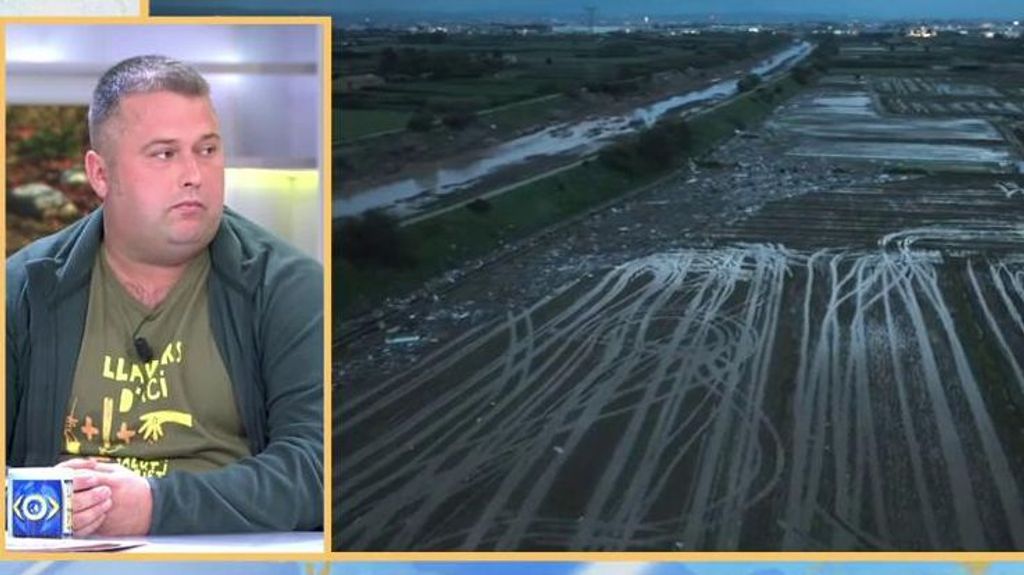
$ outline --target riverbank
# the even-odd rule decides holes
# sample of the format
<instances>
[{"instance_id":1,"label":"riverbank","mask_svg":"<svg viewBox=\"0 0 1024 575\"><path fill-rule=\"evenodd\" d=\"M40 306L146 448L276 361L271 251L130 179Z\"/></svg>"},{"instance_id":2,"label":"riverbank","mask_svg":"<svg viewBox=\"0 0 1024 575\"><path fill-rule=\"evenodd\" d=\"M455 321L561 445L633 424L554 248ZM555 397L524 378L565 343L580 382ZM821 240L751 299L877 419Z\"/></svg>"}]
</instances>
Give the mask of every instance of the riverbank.
<instances>
[{"instance_id":1,"label":"riverbank","mask_svg":"<svg viewBox=\"0 0 1024 575\"><path fill-rule=\"evenodd\" d=\"M592 115L610 115L654 102L661 98L701 88L713 78L724 78L749 69L784 46L789 37L770 35L704 35L683 39L660 35L634 34L605 38L572 34L532 38L520 36L448 36L442 44L400 44L398 59L421 65L424 73L439 65L444 68L471 53L486 62L497 51L507 60L496 73L467 78L427 73L429 79L415 79L402 75L371 89L335 94L335 160L346 169L334 189L339 194L351 195L402 176L413 177L433 163L498 143L559 123L579 121ZM380 56L399 39L371 34L340 53L339 66L343 77L380 73ZM433 119L433 129L422 131L405 129L414 114ZM458 112L465 120L449 127L444 121L445 116ZM424 51L420 59L412 57L416 50ZM615 56L612 51L633 52Z\"/></svg>"},{"instance_id":2,"label":"riverbank","mask_svg":"<svg viewBox=\"0 0 1024 575\"><path fill-rule=\"evenodd\" d=\"M507 178L509 172L520 174L522 180L544 171L542 164L555 157L568 164L597 152L608 144L637 133L684 108L700 109L738 94L743 73L775 77L775 71L791 67L808 55L812 45L802 41L761 60L753 66L726 78L715 78L712 83L699 89L675 90L662 94L660 98L613 109L596 102L585 105L586 117L533 126L513 139L494 139L485 133L469 134L468 147L457 153L443 142L430 147L433 154L448 152L435 161L424 163L416 146L404 146L400 153L404 176L392 178L371 187L358 187L358 171L345 168L346 182L335 195L333 210L334 218L356 216L373 209L382 209L403 219L432 208L452 194L474 194L492 189L493 178ZM375 172L381 177L388 173L388 153L373 153ZM361 190L357 193L346 193L346 186L354 186ZM462 131L460 138L465 140L468 132Z\"/></svg>"},{"instance_id":3,"label":"riverbank","mask_svg":"<svg viewBox=\"0 0 1024 575\"><path fill-rule=\"evenodd\" d=\"M369 312L380 311L387 298L413 298L424 297L455 282L452 275L442 275L458 267L477 267L509 250L514 250L514 244L562 222L624 197L688 165L690 161L712 149L725 138L748 128L764 118L779 104L803 88L790 73L753 91L740 95L714 108L685 120L690 136L687 148L678 150L662 168L652 167L640 173L627 173L593 157L568 170L521 186L481 204L472 204L395 230L396 239L407 251L409 265L398 267L354 266L342 256L342 246L335 245L334 272L339 281L335 282L334 302L340 335L357 327L346 322L366 315L359 325L373 317Z\"/></svg>"}]
</instances>

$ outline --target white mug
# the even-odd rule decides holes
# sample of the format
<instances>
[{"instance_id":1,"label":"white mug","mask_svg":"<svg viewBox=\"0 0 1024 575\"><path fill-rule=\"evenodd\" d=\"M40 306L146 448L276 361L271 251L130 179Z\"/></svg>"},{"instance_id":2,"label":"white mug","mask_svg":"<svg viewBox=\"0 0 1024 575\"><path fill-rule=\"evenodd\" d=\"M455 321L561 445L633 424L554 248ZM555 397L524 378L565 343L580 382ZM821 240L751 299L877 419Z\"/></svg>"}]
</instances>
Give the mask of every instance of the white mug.
<instances>
[{"instance_id":1,"label":"white mug","mask_svg":"<svg viewBox=\"0 0 1024 575\"><path fill-rule=\"evenodd\" d=\"M7 504L6 508L8 536L18 538L66 538L72 536L72 511L71 507L74 471L72 469L51 467L7 468Z\"/></svg>"}]
</instances>

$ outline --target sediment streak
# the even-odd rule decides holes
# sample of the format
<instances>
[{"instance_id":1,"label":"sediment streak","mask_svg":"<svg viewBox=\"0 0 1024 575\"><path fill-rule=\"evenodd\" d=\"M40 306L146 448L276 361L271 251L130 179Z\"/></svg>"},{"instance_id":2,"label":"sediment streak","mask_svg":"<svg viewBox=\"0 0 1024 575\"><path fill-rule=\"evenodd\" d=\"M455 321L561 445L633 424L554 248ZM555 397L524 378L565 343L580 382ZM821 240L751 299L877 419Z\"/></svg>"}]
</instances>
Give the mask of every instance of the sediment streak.
<instances>
[{"instance_id":1,"label":"sediment streak","mask_svg":"<svg viewBox=\"0 0 1024 575\"><path fill-rule=\"evenodd\" d=\"M1024 545L1020 468L1003 412L993 408L1001 385L1024 398L1024 266L1020 261L948 256L914 249L915 229L872 252L794 252L768 244L662 254L627 263L598 278L570 285L525 311L471 331L424 359L417 368L339 404L335 532L344 549L1021 549Z\"/></svg>"}]
</instances>

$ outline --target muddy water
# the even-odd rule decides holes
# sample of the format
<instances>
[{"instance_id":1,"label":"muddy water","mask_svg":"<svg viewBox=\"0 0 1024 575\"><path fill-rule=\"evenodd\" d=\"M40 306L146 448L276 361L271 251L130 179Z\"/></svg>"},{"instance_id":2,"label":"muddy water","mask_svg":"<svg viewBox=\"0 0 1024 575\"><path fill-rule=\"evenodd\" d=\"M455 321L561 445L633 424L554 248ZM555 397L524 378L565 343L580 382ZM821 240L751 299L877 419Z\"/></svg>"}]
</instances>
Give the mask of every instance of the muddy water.
<instances>
[{"instance_id":1,"label":"muddy water","mask_svg":"<svg viewBox=\"0 0 1024 575\"><path fill-rule=\"evenodd\" d=\"M439 195L461 189L500 169L519 164L537 156L567 155L582 156L593 152L608 144L613 139L651 125L664 116L686 106L723 99L737 92L736 80L730 79L721 81L703 89L676 96L637 109L628 115L598 118L570 124L560 124L482 151L474 160L439 165L432 173L420 177L403 179L359 192L350 197L336 198L333 203L333 216L338 217L357 215L371 209L388 207L397 208L399 212L412 213L416 211L416 200L402 207L395 204L419 197L422 204L424 194ZM795 44L758 64L750 71L764 76L791 67L811 53L812 45L804 42Z\"/></svg>"},{"instance_id":2,"label":"muddy water","mask_svg":"<svg viewBox=\"0 0 1024 575\"><path fill-rule=\"evenodd\" d=\"M998 130L988 121L975 118L922 118L880 115L877 110L871 94L866 87L854 86L821 90L798 98L787 106L769 125L795 137L796 144L789 153L798 156L812 156L854 160L886 161L909 165L922 164L995 171L1013 171L1018 159Z\"/></svg>"},{"instance_id":3,"label":"muddy water","mask_svg":"<svg viewBox=\"0 0 1024 575\"><path fill-rule=\"evenodd\" d=\"M974 146L943 144L884 142L834 142L825 147L818 144L810 146L800 146L789 152L794 155L828 157L854 159L897 160L908 163L916 162L927 163L958 164L986 166L996 169L1010 162L1014 158L1008 149L986 148Z\"/></svg>"}]
</instances>

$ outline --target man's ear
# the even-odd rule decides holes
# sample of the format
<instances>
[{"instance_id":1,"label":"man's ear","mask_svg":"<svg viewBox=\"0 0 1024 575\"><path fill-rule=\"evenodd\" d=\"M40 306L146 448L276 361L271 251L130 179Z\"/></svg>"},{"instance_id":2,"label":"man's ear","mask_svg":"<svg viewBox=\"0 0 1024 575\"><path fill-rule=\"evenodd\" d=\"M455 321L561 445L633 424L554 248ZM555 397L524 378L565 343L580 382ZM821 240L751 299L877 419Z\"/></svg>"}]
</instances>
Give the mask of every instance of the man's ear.
<instances>
[{"instance_id":1,"label":"man's ear","mask_svg":"<svg viewBox=\"0 0 1024 575\"><path fill-rule=\"evenodd\" d=\"M92 188L102 201L105 199L109 190L109 175L107 162L97 151L89 149L85 155L85 171Z\"/></svg>"}]
</instances>

